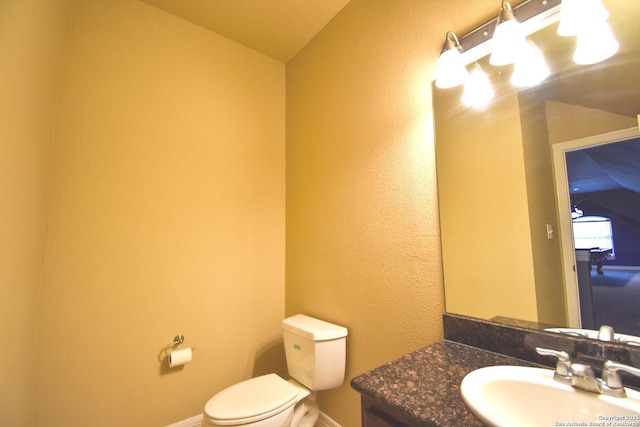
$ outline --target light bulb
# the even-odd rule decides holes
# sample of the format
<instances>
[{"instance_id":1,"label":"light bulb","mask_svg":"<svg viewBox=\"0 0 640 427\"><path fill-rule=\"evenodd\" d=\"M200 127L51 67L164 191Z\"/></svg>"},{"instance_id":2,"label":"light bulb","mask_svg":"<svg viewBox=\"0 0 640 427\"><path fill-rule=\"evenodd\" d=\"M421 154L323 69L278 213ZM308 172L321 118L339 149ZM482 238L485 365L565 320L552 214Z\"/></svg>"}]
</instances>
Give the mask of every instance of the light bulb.
<instances>
[{"instance_id":1,"label":"light bulb","mask_svg":"<svg viewBox=\"0 0 640 427\"><path fill-rule=\"evenodd\" d=\"M597 63L605 60L614 55L619 50L619 43L615 38L608 23L605 20L582 30L578 35L576 49L573 58L574 62L578 64L585 65Z\"/></svg>"},{"instance_id":2,"label":"light bulb","mask_svg":"<svg viewBox=\"0 0 640 427\"><path fill-rule=\"evenodd\" d=\"M562 0L561 7L561 17L559 26L557 32L559 36L575 36L582 32L584 28L595 24L599 22L607 21L609 16L609 12L603 4L601 0Z\"/></svg>"},{"instance_id":3,"label":"light bulb","mask_svg":"<svg viewBox=\"0 0 640 427\"><path fill-rule=\"evenodd\" d=\"M462 103L468 106L481 108L487 105L494 95L494 92L488 77L484 71L480 67L476 62L472 67L472 69L466 82L462 98Z\"/></svg>"},{"instance_id":4,"label":"light bulb","mask_svg":"<svg viewBox=\"0 0 640 427\"><path fill-rule=\"evenodd\" d=\"M454 87L464 83L468 75L467 71L460 52L456 49L450 49L443 52L440 56L436 72L436 86L444 89Z\"/></svg>"},{"instance_id":5,"label":"light bulb","mask_svg":"<svg viewBox=\"0 0 640 427\"><path fill-rule=\"evenodd\" d=\"M490 59L490 64L497 66L502 66L514 63L519 52L525 48L527 44L524 34L518 22L515 17L508 1L503 0L503 5L498 17L492 41L492 51Z\"/></svg>"},{"instance_id":6,"label":"light bulb","mask_svg":"<svg viewBox=\"0 0 640 427\"><path fill-rule=\"evenodd\" d=\"M526 87L536 85L548 77L550 73L550 70L540 49L532 44L531 43L523 53L519 57L515 63L513 72L510 82L517 87Z\"/></svg>"},{"instance_id":7,"label":"light bulb","mask_svg":"<svg viewBox=\"0 0 640 427\"><path fill-rule=\"evenodd\" d=\"M462 48L455 33L449 31L446 35L446 39L438 63L436 73L436 86L443 89L455 87L465 82L468 75L461 53Z\"/></svg>"}]
</instances>

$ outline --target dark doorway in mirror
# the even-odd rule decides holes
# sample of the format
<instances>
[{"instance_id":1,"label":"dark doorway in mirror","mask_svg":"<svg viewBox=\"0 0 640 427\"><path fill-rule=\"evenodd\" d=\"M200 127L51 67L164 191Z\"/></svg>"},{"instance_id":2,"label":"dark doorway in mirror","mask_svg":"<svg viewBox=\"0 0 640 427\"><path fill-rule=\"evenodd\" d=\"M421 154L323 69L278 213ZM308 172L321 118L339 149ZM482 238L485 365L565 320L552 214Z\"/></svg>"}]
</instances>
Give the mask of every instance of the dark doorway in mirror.
<instances>
[{"instance_id":1,"label":"dark doorway in mirror","mask_svg":"<svg viewBox=\"0 0 640 427\"><path fill-rule=\"evenodd\" d=\"M599 275L593 270L591 276L593 287L594 309L595 324L612 326L616 332L632 335L640 336L640 268L610 267L604 267L605 275Z\"/></svg>"},{"instance_id":2,"label":"dark doorway in mirror","mask_svg":"<svg viewBox=\"0 0 640 427\"><path fill-rule=\"evenodd\" d=\"M587 275L579 275L581 317L584 325L586 319L589 327L603 325L612 326L616 332L640 336L640 137L625 140L605 143L565 152L569 193L572 210L575 249L585 249L604 256L596 260L591 257L591 263L598 265ZM589 289L587 296L593 301L584 301L584 287ZM594 225L592 233L588 231L590 225Z\"/></svg>"}]
</instances>

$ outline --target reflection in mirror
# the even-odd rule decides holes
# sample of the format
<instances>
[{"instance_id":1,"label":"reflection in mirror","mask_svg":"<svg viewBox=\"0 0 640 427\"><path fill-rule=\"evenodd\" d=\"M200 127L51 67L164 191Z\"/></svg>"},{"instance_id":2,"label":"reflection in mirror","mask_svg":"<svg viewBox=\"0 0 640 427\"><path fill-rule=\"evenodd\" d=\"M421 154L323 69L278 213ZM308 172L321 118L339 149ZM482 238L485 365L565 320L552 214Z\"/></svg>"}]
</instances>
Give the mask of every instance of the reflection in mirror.
<instances>
[{"instance_id":1,"label":"reflection in mirror","mask_svg":"<svg viewBox=\"0 0 640 427\"><path fill-rule=\"evenodd\" d=\"M570 212L572 215L559 215L561 229L573 231L573 236L568 232L561 240L564 259L571 259L572 263L564 263L567 293L567 309L569 324L594 329L603 324L614 325L616 330L638 335L638 305L640 301L637 250L640 239L640 230L638 226L640 207L640 143L638 128L631 128L552 145L555 167L559 212ZM572 277L577 279L577 284L570 281ZM568 291L577 287L577 293Z\"/></svg>"},{"instance_id":2,"label":"reflection in mirror","mask_svg":"<svg viewBox=\"0 0 640 427\"><path fill-rule=\"evenodd\" d=\"M606 61L591 65L576 65L572 59L576 46L575 37L559 37L555 23L531 35L530 39L542 50L551 70L551 76L538 86L517 90L510 84L512 66L493 67L485 57L477 61L489 75L495 94L493 101L483 109L467 108L460 102L463 88L441 89L433 87L436 140L436 156L441 223L446 306L448 312L486 319L514 318L557 327L598 329L604 321L598 319L599 293L620 290L620 285L590 283L595 311L594 325L581 325L578 296L575 251L572 234L570 208L559 210L559 193L556 189L556 170L560 166L553 156L554 146L633 128L637 135L640 106L640 41L637 24L640 20L640 3L636 0L604 0L610 12L609 22L620 45L619 51ZM604 278L613 277L616 268L626 268L634 278L624 284L632 297L612 294L608 298L626 298L635 301L635 309L623 314L626 327L614 327L618 333L640 336L640 257L640 241L622 243L628 233L616 234L616 228L623 222L640 231L640 192L624 187L624 196L616 199L629 204L623 206L606 200L605 189L578 196L616 212L612 219L616 259L604 259L601 276L594 265L588 277ZM574 249L567 254L562 248L567 243ZM640 172L640 164L631 164L630 168ZM616 311L609 302L607 311ZM621 209L633 213L621 215Z\"/></svg>"},{"instance_id":3,"label":"reflection in mirror","mask_svg":"<svg viewBox=\"0 0 640 427\"><path fill-rule=\"evenodd\" d=\"M612 327L606 325L602 325L599 330L580 329L570 328L547 328L545 331L568 335L571 336L588 338L597 340L627 344L634 346L640 346L640 340L638 336L625 334L619 334L614 332ZM607 330L610 329L611 333L607 335L603 334L603 330Z\"/></svg>"}]
</instances>

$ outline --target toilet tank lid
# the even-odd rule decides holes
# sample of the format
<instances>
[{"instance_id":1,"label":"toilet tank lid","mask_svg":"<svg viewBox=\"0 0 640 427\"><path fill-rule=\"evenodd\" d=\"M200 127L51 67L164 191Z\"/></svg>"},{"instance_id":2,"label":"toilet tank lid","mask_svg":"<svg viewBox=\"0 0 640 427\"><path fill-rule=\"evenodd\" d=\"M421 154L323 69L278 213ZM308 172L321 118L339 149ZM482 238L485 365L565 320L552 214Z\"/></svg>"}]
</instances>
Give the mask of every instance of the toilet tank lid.
<instances>
[{"instance_id":1,"label":"toilet tank lid","mask_svg":"<svg viewBox=\"0 0 640 427\"><path fill-rule=\"evenodd\" d=\"M283 329L288 330L315 341L324 341L342 338L347 336L348 332L347 328L308 316L300 314L283 319Z\"/></svg>"}]
</instances>

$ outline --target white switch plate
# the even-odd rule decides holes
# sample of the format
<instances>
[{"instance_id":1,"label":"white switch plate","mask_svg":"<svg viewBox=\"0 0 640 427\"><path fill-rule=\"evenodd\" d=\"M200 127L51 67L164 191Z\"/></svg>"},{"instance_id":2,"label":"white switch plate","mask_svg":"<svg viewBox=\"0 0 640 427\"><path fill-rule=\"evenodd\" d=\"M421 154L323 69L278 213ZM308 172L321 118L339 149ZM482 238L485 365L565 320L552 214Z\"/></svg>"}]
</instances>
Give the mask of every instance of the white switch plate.
<instances>
[{"instance_id":1,"label":"white switch plate","mask_svg":"<svg viewBox=\"0 0 640 427\"><path fill-rule=\"evenodd\" d=\"M549 240L553 240L554 238L554 230L552 224L546 224L547 239Z\"/></svg>"}]
</instances>

